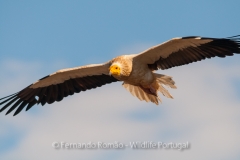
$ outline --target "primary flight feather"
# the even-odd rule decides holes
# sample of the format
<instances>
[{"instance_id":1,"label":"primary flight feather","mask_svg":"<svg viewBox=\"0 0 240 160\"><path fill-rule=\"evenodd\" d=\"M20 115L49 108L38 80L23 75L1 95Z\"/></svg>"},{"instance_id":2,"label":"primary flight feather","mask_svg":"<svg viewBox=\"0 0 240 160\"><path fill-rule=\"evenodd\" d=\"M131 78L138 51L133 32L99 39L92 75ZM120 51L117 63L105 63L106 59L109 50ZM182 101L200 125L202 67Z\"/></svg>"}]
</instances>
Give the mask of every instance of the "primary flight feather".
<instances>
[{"instance_id":1,"label":"primary flight feather","mask_svg":"<svg viewBox=\"0 0 240 160\"><path fill-rule=\"evenodd\" d=\"M127 89L131 94L141 100L150 101L157 104L161 101L158 92L160 92L165 96L172 99L172 95L163 86L168 86L172 88L176 88L175 83L170 76L154 73L154 70L163 69L161 70L183 65L213 57L222 57L231 56L235 53L240 54L240 35L232 37L224 38L210 38L194 36L189 37L175 38L161 44L153 47L139 54L123 55L115 58L106 63L100 64L95 64L60 70L41 79L18 92L9 96L0 99L0 105L3 105L0 112L8 108L6 115L16 109L14 116L26 108L26 111L36 104L46 105L46 103L50 104L56 101L61 101L64 97L104 85L108 83L119 81L123 81L123 87Z\"/></svg>"}]
</instances>

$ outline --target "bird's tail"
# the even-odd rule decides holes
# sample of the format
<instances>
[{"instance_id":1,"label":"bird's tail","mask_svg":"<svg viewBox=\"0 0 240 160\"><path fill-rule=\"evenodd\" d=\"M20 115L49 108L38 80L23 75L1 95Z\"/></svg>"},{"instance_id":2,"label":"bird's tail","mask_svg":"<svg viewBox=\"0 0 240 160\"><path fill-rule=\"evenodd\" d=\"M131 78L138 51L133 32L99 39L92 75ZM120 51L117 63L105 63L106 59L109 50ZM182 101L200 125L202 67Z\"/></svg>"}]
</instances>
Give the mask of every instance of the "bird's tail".
<instances>
[{"instance_id":1,"label":"bird's tail","mask_svg":"<svg viewBox=\"0 0 240 160\"><path fill-rule=\"evenodd\" d=\"M146 92L139 86L132 85L128 83L125 82L122 84L125 89L129 91L132 95L136 97L140 100L143 101L141 100L145 100L147 102L151 101L153 103L158 104L159 100L161 103L161 99L157 96L150 94Z\"/></svg>"},{"instance_id":2,"label":"bird's tail","mask_svg":"<svg viewBox=\"0 0 240 160\"><path fill-rule=\"evenodd\" d=\"M164 86L166 86L174 89L178 88L175 86L175 82L172 79L172 77L166 75L158 74L155 73L156 79L156 80L158 83L158 88L157 90L163 94L165 96L169 98L173 98L172 96Z\"/></svg>"},{"instance_id":3,"label":"bird's tail","mask_svg":"<svg viewBox=\"0 0 240 160\"><path fill-rule=\"evenodd\" d=\"M140 87L141 86L136 86L129 84L125 82L123 83L123 87L129 91L132 95L136 97L140 100L144 100L147 102L151 101L151 102L156 104L158 105L161 100L157 93L155 95L145 91L144 88ZM164 88L164 86L167 86L171 88L176 88L175 83L172 79L172 77L164 75L158 74L155 73L156 80L153 87L156 89L156 93L158 91L162 93L165 96L169 98L173 98L171 94L169 93L167 89Z\"/></svg>"},{"instance_id":4,"label":"bird's tail","mask_svg":"<svg viewBox=\"0 0 240 160\"><path fill-rule=\"evenodd\" d=\"M154 73L154 74L156 77L158 82L165 85L170 87L171 88L176 89L177 87L176 88L175 83L172 79L172 77L165 75Z\"/></svg>"}]
</instances>

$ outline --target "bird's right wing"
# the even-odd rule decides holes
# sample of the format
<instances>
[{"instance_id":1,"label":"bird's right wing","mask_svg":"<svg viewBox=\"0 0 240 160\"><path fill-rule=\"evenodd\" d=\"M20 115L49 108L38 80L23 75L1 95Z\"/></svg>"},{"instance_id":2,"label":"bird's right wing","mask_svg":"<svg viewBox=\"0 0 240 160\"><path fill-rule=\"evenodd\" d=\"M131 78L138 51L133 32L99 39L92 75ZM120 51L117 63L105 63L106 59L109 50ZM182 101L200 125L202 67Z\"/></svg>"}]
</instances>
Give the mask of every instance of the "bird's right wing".
<instances>
[{"instance_id":1,"label":"bird's right wing","mask_svg":"<svg viewBox=\"0 0 240 160\"><path fill-rule=\"evenodd\" d=\"M162 70L191 63L193 62L200 61L206 58L210 58L218 56L219 57L231 56L235 53L240 53L240 35L232 37L224 38L211 38L195 36L187 37L181 37L172 39L161 44L153 47L139 54L136 54L133 58L134 61L140 62L143 64L147 64L151 70L163 69Z\"/></svg>"},{"instance_id":2,"label":"bird's right wing","mask_svg":"<svg viewBox=\"0 0 240 160\"><path fill-rule=\"evenodd\" d=\"M26 110L29 110L33 105L41 103L41 105L45 105L46 103L50 104L56 101L61 101L65 97L69 95L94 88L99 87L108 83L119 81L110 75L109 77L109 70L110 62L103 64L96 64L83 66L79 67L60 70L56 72L41 79L20 91L16 93L6 97L0 99L0 105L4 105L0 110L1 113L4 110L9 107L9 109L6 114L11 113L9 112L13 111L16 107L17 109L14 114L15 115L19 113L26 106Z\"/></svg>"}]
</instances>

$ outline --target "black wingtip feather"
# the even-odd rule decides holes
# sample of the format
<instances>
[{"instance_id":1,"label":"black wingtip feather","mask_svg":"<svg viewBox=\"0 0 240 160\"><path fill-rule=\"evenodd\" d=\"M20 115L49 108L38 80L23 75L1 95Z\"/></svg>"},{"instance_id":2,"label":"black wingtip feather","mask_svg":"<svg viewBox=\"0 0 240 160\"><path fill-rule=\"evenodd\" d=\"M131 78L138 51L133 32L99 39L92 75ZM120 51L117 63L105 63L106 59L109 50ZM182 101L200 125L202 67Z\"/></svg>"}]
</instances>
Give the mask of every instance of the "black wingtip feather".
<instances>
[{"instance_id":1,"label":"black wingtip feather","mask_svg":"<svg viewBox=\"0 0 240 160\"><path fill-rule=\"evenodd\" d=\"M27 111L33 107L31 106L34 106L37 102L37 100L34 100L30 102L26 108L26 112Z\"/></svg>"},{"instance_id":2,"label":"black wingtip feather","mask_svg":"<svg viewBox=\"0 0 240 160\"><path fill-rule=\"evenodd\" d=\"M17 96L15 95L13 95L13 96L1 102L0 105L1 105L7 102Z\"/></svg>"},{"instance_id":3,"label":"black wingtip feather","mask_svg":"<svg viewBox=\"0 0 240 160\"><path fill-rule=\"evenodd\" d=\"M227 39L240 38L240 35L236 35L236 36L227 37Z\"/></svg>"},{"instance_id":4,"label":"black wingtip feather","mask_svg":"<svg viewBox=\"0 0 240 160\"><path fill-rule=\"evenodd\" d=\"M22 103L15 112L13 116L15 116L21 112L22 110L28 103L27 101L23 101Z\"/></svg>"},{"instance_id":5,"label":"black wingtip feather","mask_svg":"<svg viewBox=\"0 0 240 160\"><path fill-rule=\"evenodd\" d=\"M1 108L0 112L4 111L5 109L18 99L18 97L15 97L14 99L9 102L4 106Z\"/></svg>"},{"instance_id":6,"label":"black wingtip feather","mask_svg":"<svg viewBox=\"0 0 240 160\"><path fill-rule=\"evenodd\" d=\"M2 100L11 96L13 96L19 93L19 92L12 94L8 96L1 98L0 99L1 100ZM0 104L1 106L1 102Z\"/></svg>"},{"instance_id":7,"label":"black wingtip feather","mask_svg":"<svg viewBox=\"0 0 240 160\"><path fill-rule=\"evenodd\" d=\"M6 115L7 115L15 109L22 101L23 100L19 99L7 112Z\"/></svg>"}]
</instances>

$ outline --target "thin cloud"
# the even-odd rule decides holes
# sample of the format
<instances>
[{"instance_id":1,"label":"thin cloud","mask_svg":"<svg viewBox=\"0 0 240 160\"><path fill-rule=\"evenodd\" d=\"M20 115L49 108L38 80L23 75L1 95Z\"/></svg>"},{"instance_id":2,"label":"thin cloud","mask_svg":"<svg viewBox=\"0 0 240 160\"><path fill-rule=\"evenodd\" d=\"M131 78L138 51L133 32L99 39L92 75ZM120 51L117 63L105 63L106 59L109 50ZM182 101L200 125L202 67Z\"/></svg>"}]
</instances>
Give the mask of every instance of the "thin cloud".
<instances>
[{"instance_id":1,"label":"thin cloud","mask_svg":"<svg viewBox=\"0 0 240 160\"><path fill-rule=\"evenodd\" d=\"M0 119L3 125L0 130L1 136L8 134L9 128L16 128L15 133L18 137L17 144L1 154L4 159L64 159L68 158L75 159L83 158L90 159L111 159L113 154L119 159L156 159L156 157L161 157L171 159L219 159L225 157L229 157L236 158L240 156L238 151L240 140L238 139L240 132L239 118L240 114L239 103L234 87L230 82L240 77L238 73L240 68L240 65L236 64L228 66L224 66L208 61L181 67L162 72L173 77L176 82L178 90L168 89L174 97L173 100L162 97L163 103L158 106L145 102L141 102L126 91L119 82L68 97L61 102L50 105L40 106L34 106L33 110L37 112L24 112L15 117L1 115ZM184 151L172 150L133 150L128 148L121 150L104 150L98 149L94 150L64 149L56 150L51 146L53 141L78 143L96 142L100 141L105 142L113 142L118 141L126 144L132 141L147 141L182 142L188 141L191 145L190 149ZM7 79L5 84L1 83L1 87L6 86L11 86L11 82ZM32 70L28 70L25 76L30 79ZM0 94L10 92L6 90ZM32 64L26 64L24 65L31 66ZM28 68L35 68L34 65ZM19 82L18 86L23 86Z\"/></svg>"}]
</instances>

